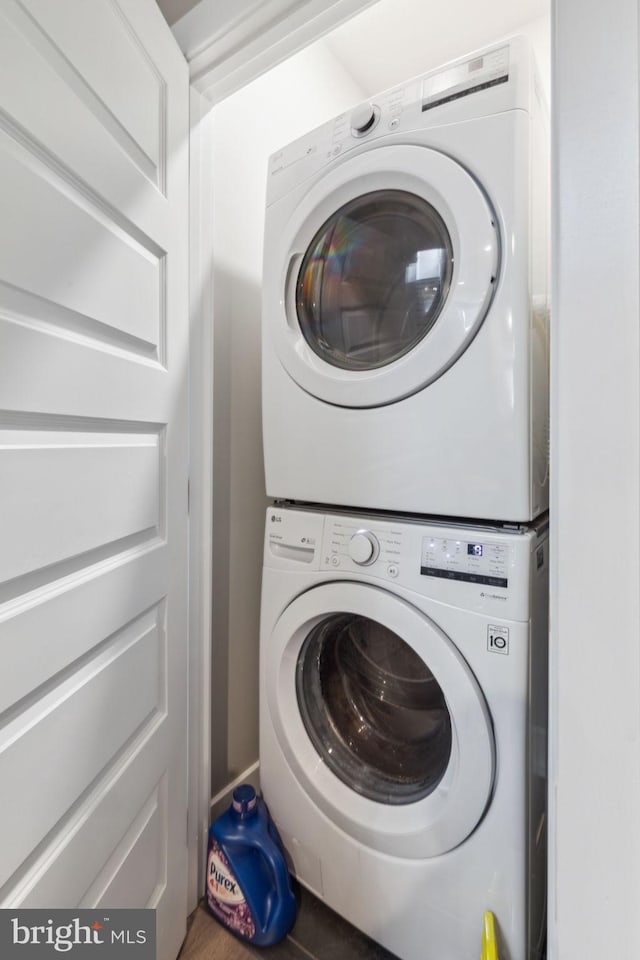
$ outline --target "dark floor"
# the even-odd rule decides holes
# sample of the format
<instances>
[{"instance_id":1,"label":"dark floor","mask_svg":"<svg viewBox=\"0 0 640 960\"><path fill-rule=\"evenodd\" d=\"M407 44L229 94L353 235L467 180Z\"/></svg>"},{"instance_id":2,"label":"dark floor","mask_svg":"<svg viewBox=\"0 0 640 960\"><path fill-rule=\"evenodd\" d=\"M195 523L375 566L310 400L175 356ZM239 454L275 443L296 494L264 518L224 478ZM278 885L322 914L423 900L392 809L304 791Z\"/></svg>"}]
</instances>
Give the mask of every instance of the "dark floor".
<instances>
[{"instance_id":1,"label":"dark floor","mask_svg":"<svg viewBox=\"0 0 640 960\"><path fill-rule=\"evenodd\" d=\"M255 960L259 957L269 960L396 960L395 956L362 934L306 891L300 889L298 915L294 927L286 939L276 946L265 948L255 948L238 940L209 915L205 907L201 905L190 918L190 927L179 960Z\"/></svg>"}]
</instances>

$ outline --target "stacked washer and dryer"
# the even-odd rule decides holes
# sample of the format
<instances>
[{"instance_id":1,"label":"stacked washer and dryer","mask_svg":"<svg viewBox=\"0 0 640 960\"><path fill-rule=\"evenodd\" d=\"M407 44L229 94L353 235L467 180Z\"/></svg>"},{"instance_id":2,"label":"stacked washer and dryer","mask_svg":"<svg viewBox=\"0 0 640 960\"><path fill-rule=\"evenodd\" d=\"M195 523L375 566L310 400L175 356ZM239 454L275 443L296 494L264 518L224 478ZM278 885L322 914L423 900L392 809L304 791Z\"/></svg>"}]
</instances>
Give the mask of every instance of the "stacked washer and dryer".
<instances>
[{"instance_id":1,"label":"stacked washer and dryer","mask_svg":"<svg viewBox=\"0 0 640 960\"><path fill-rule=\"evenodd\" d=\"M535 960L544 942L546 850L548 387L548 124L531 53L524 38L514 38L393 89L310 133L271 157L268 182L263 291L263 422L267 493L277 501L267 512L261 617L260 760L262 790L300 882L361 930L404 960L466 960L477 955L484 910L495 913L503 960Z\"/></svg>"}]
</instances>

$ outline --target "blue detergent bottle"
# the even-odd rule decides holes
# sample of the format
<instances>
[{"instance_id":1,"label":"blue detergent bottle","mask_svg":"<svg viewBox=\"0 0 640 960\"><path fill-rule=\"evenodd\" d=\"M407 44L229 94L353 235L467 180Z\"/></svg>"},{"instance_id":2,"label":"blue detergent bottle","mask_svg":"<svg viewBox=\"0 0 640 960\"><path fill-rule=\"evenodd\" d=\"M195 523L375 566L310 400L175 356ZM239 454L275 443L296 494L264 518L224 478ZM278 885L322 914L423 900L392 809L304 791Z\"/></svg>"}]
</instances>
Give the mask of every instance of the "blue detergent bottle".
<instances>
[{"instance_id":1,"label":"blue detergent bottle","mask_svg":"<svg viewBox=\"0 0 640 960\"><path fill-rule=\"evenodd\" d=\"M234 789L232 806L212 824L209 831L206 883L206 900L211 913L234 934L258 946L270 946L284 938L293 925L296 913L296 903L292 890L282 844L263 801L249 784Z\"/></svg>"}]
</instances>

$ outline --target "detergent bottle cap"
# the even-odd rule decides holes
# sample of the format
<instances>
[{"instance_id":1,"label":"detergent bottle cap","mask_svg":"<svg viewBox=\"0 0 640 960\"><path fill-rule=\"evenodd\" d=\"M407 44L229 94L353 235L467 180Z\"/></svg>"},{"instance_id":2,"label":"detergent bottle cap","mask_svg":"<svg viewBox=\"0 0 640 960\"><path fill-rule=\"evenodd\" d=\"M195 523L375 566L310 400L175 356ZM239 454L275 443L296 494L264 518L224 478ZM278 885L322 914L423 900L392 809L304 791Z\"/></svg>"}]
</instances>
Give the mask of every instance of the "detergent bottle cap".
<instances>
[{"instance_id":1,"label":"detergent bottle cap","mask_svg":"<svg viewBox=\"0 0 640 960\"><path fill-rule=\"evenodd\" d=\"M245 784L236 788L233 792L233 800L232 804L233 810L243 818L253 815L257 804L257 799L255 790L250 784Z\"/></svg>"}]
</instances>

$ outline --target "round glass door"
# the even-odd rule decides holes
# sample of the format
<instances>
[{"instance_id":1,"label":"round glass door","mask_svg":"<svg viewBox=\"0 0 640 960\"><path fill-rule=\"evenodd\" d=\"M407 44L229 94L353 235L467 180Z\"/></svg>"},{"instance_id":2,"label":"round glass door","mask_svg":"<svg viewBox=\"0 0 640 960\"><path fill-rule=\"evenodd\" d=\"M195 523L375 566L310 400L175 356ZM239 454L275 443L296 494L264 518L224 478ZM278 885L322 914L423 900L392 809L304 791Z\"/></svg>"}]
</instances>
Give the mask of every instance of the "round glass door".
<instances>
[{"instance_id":1,"label":"round glass door","mask_svg":"<svg viewBox=\"0 0 640 960\"><path fill-rule=\"evenodd\" d=\"M393 362L408 353L429 333L441 312L450 288L453 269L453 250L451 238L442 217L426 199L401 190L381 190L358 197L344 205L325 222L312 240L300 267L296 295L296 308L301 331L308 345L321 359L338 368L355 371L374 369Z\"/></svg>"},{"instance_id":2,"label":"round glass door","mask_svg":"<svg viewBox=\"0 0 640 960\"><path fill-rule=\"evenodd\" d=\"M296 689L299 708L305 728L318 753L333 773L352 789L373 800L394 805L415 802L429 795L444 776L451 756L452 734L451 720L443 692L428 666L407 643L385 626L367 617L348 614L335 614L320 621L309 634L299 654L296 672Z\"/></svg>"},{"instance_id":3,"label":"round glass door","mask_svg":"<svg viewBox=\"0 0 640 960\"><path fill-rule=\"evenodd\" d=\"M350 408L375 407L397 402L423 389L445 373L471 343L490 308L500 270L500 238L497 220L482 188L460 164L438 151L412 144L389 144L331 163L314 182L304 182L267 207L265 227L265 266L262 283L265 342L271 346L287 374L306 392L324 402Z\"/></svg>"},{"instance_id":4,"label":"round glass door","mask_svg":"<svg viewBox=\"0 0 640 960\"><path fill-rule=\"evenodd\" d=\"M263 646L262 675L265 712L262 722L273 730L272 748L280 750L295 781L321 811L351 837L382 852L411 859L437 856L460 844L477 825L490 799L495 767L495 749L488 707L470 666L450 638L427 615L392 593L371 584L346 581L323 583L301 593L280 614Z\"/></svg>"}]
</instances>

